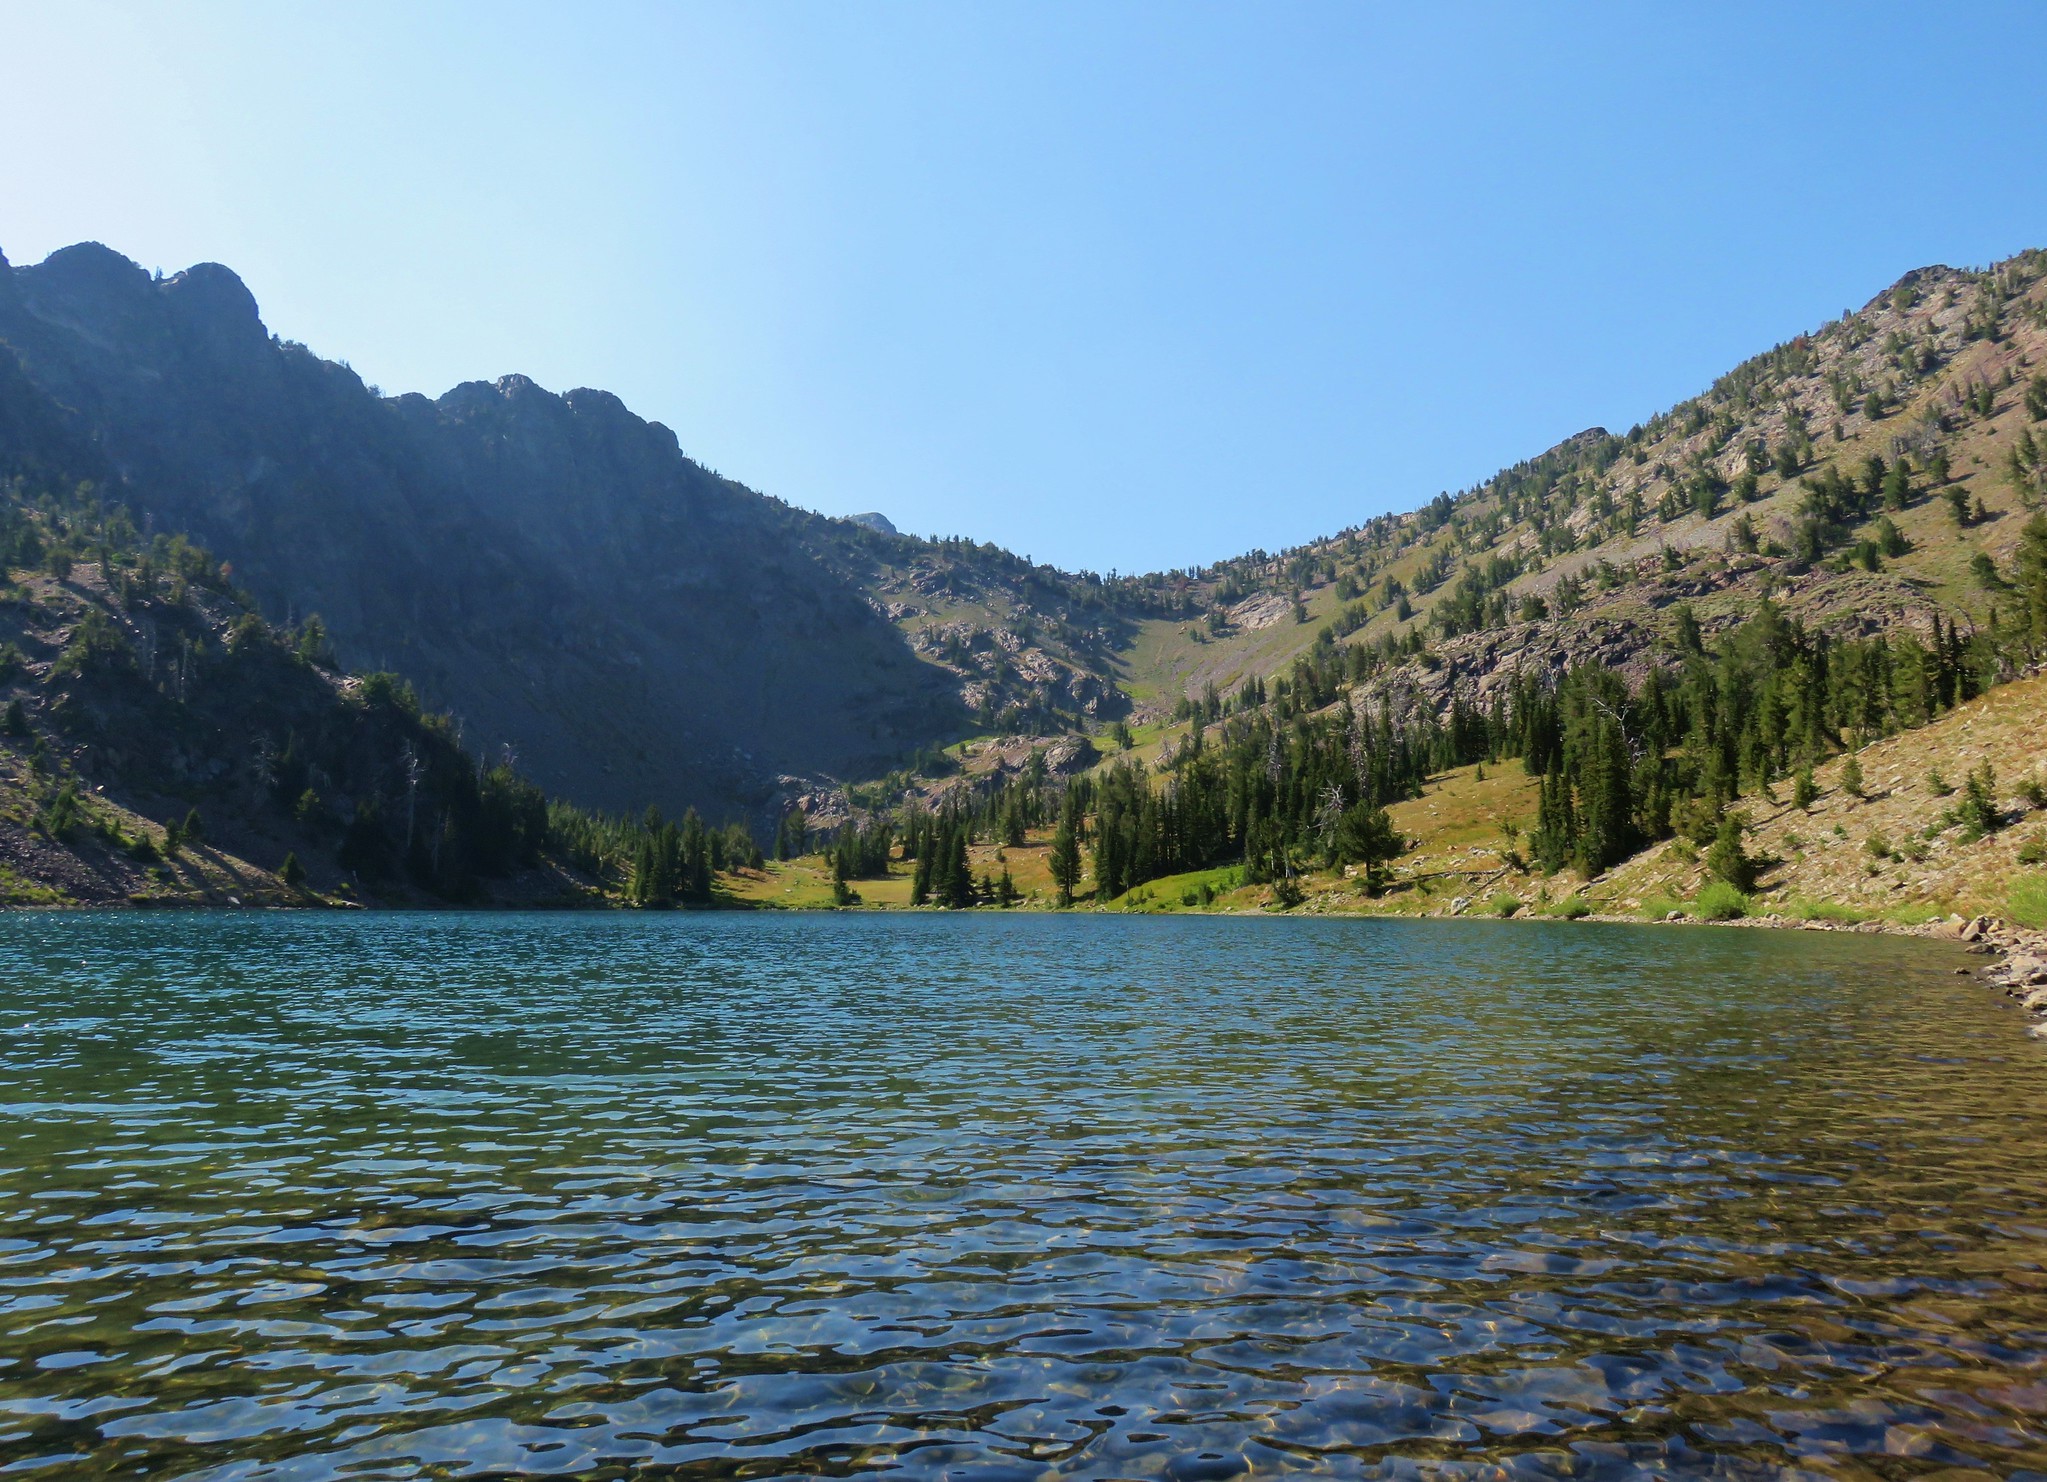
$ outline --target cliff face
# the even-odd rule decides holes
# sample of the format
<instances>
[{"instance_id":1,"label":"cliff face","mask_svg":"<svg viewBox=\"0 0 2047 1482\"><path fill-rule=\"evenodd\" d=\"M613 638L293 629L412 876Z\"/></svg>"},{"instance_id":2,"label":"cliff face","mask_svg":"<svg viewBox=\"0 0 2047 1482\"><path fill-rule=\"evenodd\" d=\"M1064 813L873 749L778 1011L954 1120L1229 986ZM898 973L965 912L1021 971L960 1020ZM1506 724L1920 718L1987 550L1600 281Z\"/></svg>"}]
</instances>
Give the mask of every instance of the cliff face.
<instances>
[{"instance_id":1,"label":"cliff face","mask_svg":"<svg viewBox=\"0 0 2047 1482\"><path fill-rule=\"evenodd\" d=\"M157 280L111 250L87 244L0 274L0 433L14 462L94 468L145 525L190 534L218 551L276 619L320 612L351 667L398 669L462 719L473 745L515 747L522 767L548 788L600 808L698 805L714 816L771 811L782 777L859 776L956 729L966 720L952 675L921 659L853 581L815 557L818 521L711 474L683 456L670 430L636 417L607 392L549 393L522 377L461 385L440 398L376 396L348 369L269 336L241 280L215 264Z\"/></svg>"}]
</instances>

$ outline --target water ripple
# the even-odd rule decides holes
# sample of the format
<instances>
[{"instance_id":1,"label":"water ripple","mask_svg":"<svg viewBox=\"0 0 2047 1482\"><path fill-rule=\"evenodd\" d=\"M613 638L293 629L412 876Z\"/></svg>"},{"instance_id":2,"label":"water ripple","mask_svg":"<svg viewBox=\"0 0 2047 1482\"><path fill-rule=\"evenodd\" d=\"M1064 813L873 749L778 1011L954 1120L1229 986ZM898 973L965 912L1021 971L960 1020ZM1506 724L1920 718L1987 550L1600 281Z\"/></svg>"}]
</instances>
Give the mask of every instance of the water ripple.
<instances>
[{"instance_id":1,"label":"water ripple","mask_svg":"<svg viewBox=\"0 0 2047 1482\"><path fill-rule=\"evenodd\" d=\"M893 1473L985 1477L1727 1477L2047 1473L2047 1061L1942 948L1837 936L1459 923L884 917L62 916L0 919L0 1462L23 1473L244 1479Z\"/></svg>"}]
</instances>

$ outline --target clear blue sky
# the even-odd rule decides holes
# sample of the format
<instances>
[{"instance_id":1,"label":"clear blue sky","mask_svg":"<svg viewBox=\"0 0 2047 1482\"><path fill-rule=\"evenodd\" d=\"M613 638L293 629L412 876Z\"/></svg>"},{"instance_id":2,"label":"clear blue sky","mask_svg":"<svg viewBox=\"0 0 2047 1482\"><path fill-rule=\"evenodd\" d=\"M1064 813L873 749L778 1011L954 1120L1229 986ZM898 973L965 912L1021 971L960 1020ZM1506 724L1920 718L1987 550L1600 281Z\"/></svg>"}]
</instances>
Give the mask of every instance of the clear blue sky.
<instances>
[{"instance_id":1,"label":"clear blue sky","mask_svg":"<svg viewBox=\"0 0 2047 1482\"><path fill-rule=\"evenodd\" d=\"M1147 570L1287 544L1464 485L1592 423L1623 430L1753 352L1864 301L1908 267L1980 263L2047 241L2047 115L2038 90L2047 8L2037 4L1519 7L1328 4L521 4L156 5L0 0L0 247L18 264L87 238L169 271L210 258L241 271L273 327L396 392L521 371L552 388L602 385L676 430L687 452L756 488L831 514L878 508L915 533L969 533L1066 565Z\"/></svg>"}]
</instances>

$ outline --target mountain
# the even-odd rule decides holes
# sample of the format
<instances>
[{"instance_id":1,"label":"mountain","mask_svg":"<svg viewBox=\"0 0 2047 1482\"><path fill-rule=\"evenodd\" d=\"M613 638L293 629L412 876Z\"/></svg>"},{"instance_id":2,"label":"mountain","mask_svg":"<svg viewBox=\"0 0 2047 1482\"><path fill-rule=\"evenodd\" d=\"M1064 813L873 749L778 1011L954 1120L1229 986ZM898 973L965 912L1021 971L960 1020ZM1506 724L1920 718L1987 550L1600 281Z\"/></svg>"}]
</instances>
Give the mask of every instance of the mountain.
<instances>
[{"instance_id":1,"label":"mountain","mask_svg":"<svg viewBox=\"0 0 2047 1482\"><path fill-rule=\"evenodd\" d=\"M382 396L347 368L268 334L244 285L217 264L155 278L111 250L88 243L0 273L0 471L89 478L148 532L175 532L211 546L274 626L318 612L345 667L396 670L478 750L503 746L547 790L601 810L695 807L766 830L793 801L818 820L1017 776L1035 753L1082 771L1110 735L1165 772L1201 729L1284 688L1290 714L1366 704L1443 722L1594 664L1634 684L1732 636L1760 604L1829 640L1984 631L2011 612L2019 532L2047 482L2047 389L2047 257L2031 252L1985 270L1917 269L1864 307L1736 367L1704 392L1622 434L1592 427L1477 485L1295 548L1126 578L1057 571L968 538L907 538L877 514L832 520L788 507L693 463L670 432L600 391L547 392L521 376L462 384L439 398Z\"/></svg>"},{"instance_id":2,"label":"mountain","mask_svg":"<svg viewBox=\"0 0 2047 1482\"><path fill-rule=\"evenodd\" d=\"M1151 619L1130 652L1125 682L1157 711L1282 672L1318 651L1344 655L1346 672L1378 690L1414 688L1438 704L1488 695L1514 675L1560 675L1576 662L1596 659L1638 679L1666 654L1681 604L1709 639L1742 621L1767 591L1789 613L1843 637L1930 629L1935 615L1979 627L2006 596L1993 574L2013 556L2025 518L2047 492L2047 453L2037 378L2047 362L2047 254L2030 252L1980 272L1931 267L1911 272L1864 307L1735 367L1704 392L1622 434L1590 428L1474 487L1276 555L1260 552L1200 570L1147 577L1154 598L1177 597L1190 620Z\"/></svg>"},{"instance_id":3,"label":"mountain","mask_svg":"<svg viewBox=\"0 0 2047 1482\"><path fill-rule=\"evenodd\" d=\"M400 670L484 748L510 744L525 769L553 790L603 808L700 807L772 821L784 795L874 772L957 737L1016 698L1071 717L1107 694L1058 653L1011 633L1006 673L971 660L1003 616L1028 607L1029 570L988 572L965 553L799 512L707 471L682 454L672 433L597 390L551 394L521 376L462 384L438 399L380 396L347 368L268 334L243 283L217 264L158 279L108 249L87 243L0 276L0 449L16 467L90 469L146 529L182 532L216 550L275 621L317 612L350 665ZM1062 581L1039 603L1058 624L1068 606Z\"/></svg>"}]
</instances>

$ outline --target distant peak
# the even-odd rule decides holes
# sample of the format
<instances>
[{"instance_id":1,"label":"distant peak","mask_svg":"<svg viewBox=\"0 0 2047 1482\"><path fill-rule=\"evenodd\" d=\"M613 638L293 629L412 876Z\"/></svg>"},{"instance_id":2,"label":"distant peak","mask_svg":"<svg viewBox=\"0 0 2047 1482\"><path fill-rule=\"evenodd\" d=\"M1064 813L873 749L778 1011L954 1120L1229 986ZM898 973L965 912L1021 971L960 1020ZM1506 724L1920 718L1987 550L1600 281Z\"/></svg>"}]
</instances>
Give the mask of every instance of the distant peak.
<instances>
[{"instance_id":1,"label":"distant peak","mask_svg":"<svg viewBox=\"0 0 2047 1482\"><path fill-rule=\"evenodd\" d=\"M261 331L260 311L254 296L234 271L218 263L207 262L194 265L166 280L161 286L167 300L201 318L234 328Z\"/></svg>"},{"instance_id":2,"label":"distant peak","mask_svg":"<svg viewBox=\"0 0 2047 1482\"><path fill-rule=\"evenodd\" d=\"M83 242L59 249L49 254L36 270L64 280L127 287L149 284L150 274L134 261L98 242Z\"/></svg>"},{"instance_id":3,"label":"distant peak","mask_svg":"<svg viewBox=\"0 0 2047 1482\"><path fill-rule=\"evenodd\" d=\"M869 511L844 517L847 522L887 535L896 535L900 532L886 516L878 512Z\"/></svg>"},{"instance_id":4,"label":"distant peak","mask_svg":"<svg viewBox=\"0 0 2047 1482\"><path fill-rule=\"evenodd\" d=\"M1562 440L1540 456L1545 458L1574 451L1602 443L1612 435L1602 426L1593 426Z\"/></svg>"}]
</instances>

